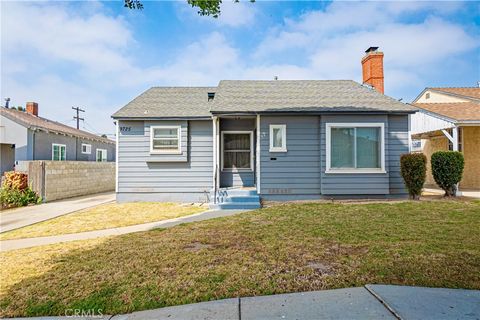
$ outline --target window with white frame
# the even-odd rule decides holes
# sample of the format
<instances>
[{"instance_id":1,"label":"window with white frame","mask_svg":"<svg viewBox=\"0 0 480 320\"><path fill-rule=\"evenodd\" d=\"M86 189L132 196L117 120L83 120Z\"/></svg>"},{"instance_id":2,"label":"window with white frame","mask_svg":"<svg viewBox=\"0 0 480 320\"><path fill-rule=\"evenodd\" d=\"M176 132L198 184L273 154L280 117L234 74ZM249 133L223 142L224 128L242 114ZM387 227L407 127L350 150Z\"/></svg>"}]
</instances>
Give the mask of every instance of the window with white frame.
<instances>
[{"instance_id":1,"label":"window with white frame","mask_svg":"<svg viewBox=\"0 0 480 320\"><path fill-rule=\"evenodd\" d=\"M167 153L181 154L181 126L153 126L149 129L151 130L150 135L150 149L151 153Z\"/></svg>"},{"instance_id":2,"label":"window with white frame","mask_svg":"<svg viewBox=\"0 0 480 320\"><path fill-rule=\"evenodd\" d=\"M99 162L106 162L107 160L107 150L105 149L96 149L96 161Z\"/></svg>"},{"instance_id":3,"label":"window with white frame","mask_svg":"<svg viewBox=\"0 0 480 320\"><path fill-rule=\"evenodd\" d=\"M222 134L222 143L223 149L221 161L222 166L222 170L253 170L253 133L249 131L232 131L226 132L225 130Z\"/></svg>"},{"instance_id":4,"label":"window with white frame","mask_svg":"<svg viewBox=\"0 0 480 320\"><path fill-rule=\"evenodd\" d=\"M271 124L270 127L269 133L270 139L270 144L269 151L272 152L285 152L287 151L286 144L286 125L275 125Z\"/></svg>"},{"instance_id":5,"label":"window with white frame","mask_svg":"<svg viewBox=\"0 0 480 320\"><path fill-rule=\"evenodd\" d=\"M91 154L91 145L89 144L82 144L82 154Z\"/></svg>"},{"instance_id":6,"label":"window with white frame","mask_svg":"<svg viewBox=\"0 0 480 320\"><path fill-rule=\"evenodd\" d=\"M66 159L66 145L62 144L54 144L56 143L52 144L52 160L57 161L65 161Z\"/></svg>"},{"instance_id":7,"label":"window with white frame","mask_svg":"<svg viewBox=\"0 0 480 320\"><path fill-rule=\"evenodd\" d=\"M384 123L326 123L326 173L340 173L373 172L371 173L385 172L384 137Z\"/></svg>"}]
</instances>

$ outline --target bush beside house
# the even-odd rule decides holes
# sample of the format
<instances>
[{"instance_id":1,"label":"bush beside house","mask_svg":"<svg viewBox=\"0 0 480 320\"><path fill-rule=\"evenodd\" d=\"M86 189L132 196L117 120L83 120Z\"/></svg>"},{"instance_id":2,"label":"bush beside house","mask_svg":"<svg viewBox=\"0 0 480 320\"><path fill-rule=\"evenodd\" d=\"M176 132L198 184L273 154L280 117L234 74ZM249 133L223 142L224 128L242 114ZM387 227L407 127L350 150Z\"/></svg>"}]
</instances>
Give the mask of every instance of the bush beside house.
<instances>
[{"instance_id":1,"label":"bush beside house","mask_svg":"<svg viewBox=\"0 0 480 320\"><path fill-rule=\"evenodd\" d=\"M421 194L426 178L426 167L427 159L425 155L421 153L414 153L412 154L403 154L400 159L401 167L401 172L404 182L409 193L410 199L418 200Z\"/></svg>"},{"instance_id":2,"label":"bush beside house","mask_svg":"<svg viewBox=\"0 0 480 320\"><path fill-rule=\"evenodd\" d=\"M2 185L0 189L0 206L2 209L5 208L25 206L31 203L37 203L41 201L41 199L36 192L33 191L28 185L28 175L23 173L11 171L5 173Z\"/></svg>"},{"instance_id":3,"label":"bush beside house","mask_svg":"<svg viewBox=\"0 0 480 320\"><path fill-rule=\"evenodd\" d=\"M438 186L445 191L445 196L456 196L457 188L457 184L461 181L464 167L464 158L462 152L452 151L438 151L433 153L431 157L431 166L433 177Z\"/></svg>"}]
</instances>

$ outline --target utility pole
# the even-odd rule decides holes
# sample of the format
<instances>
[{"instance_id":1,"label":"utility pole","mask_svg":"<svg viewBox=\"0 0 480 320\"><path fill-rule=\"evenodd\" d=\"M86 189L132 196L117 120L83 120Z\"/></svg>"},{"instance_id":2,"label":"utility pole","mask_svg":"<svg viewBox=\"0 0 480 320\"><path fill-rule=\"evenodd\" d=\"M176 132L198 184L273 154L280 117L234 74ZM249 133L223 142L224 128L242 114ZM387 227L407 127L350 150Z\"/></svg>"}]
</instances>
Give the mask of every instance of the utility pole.
<instances>
[{"instance_id":1,"label":"utility pole","mask_svg":"<svg viewBox=\"0 0 480 320\"><path fill-rule=\"evenodd\" d=\"M79 129L79 122L80 120L84 121L84 118L80 118L79 116L79 112L85 112L85 110L83 110L78 107L72 107L73 110L76 110L76 116L73 117L73 119L76 119L77 123L77 129Z\"/></svg>"}]
</instances>

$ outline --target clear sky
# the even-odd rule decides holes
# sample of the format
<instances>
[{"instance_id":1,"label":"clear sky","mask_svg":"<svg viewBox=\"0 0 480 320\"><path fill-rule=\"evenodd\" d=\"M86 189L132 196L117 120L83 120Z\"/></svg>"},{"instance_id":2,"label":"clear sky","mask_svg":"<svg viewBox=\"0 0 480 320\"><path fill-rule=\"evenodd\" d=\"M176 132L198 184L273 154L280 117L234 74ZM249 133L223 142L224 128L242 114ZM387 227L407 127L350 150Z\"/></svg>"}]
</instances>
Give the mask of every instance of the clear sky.
<instances>
[{"instance_id":1,"label":"clear sky","mask_svg":"<svg viewBox=\"0 0 480 320\"><path fill-rule=\"evenodd\" d=\"M261 1L253 3L224 1L221 18L202 17L184 1L144 1L144 11L124 9L122 1L16 2L1 1L1 98L10 97L12 106L25 105L26 100L39 102L40 115L74 126L72 105L86 109L84 129L96 133L114 133L113 121L109 116L151 86L198 86L215 85L222 79L293 79L352 79L361 82L361 59L368 46L379 46L384 54L386 95L409 102L426 86L476 86L480 78L480 21L479 2L349 2Z\"/></svg>"}]
</instances>

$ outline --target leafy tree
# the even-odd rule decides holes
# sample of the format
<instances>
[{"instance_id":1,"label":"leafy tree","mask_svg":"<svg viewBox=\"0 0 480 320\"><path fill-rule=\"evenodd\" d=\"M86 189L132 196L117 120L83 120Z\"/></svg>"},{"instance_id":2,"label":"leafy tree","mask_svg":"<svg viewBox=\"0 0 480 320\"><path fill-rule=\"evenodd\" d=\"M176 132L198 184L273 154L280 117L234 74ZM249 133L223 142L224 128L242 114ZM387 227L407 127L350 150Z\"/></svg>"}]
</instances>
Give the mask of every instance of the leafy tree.
<instances>
[{"instance_id":1,"label":"leafy tree","mask_svg":"<svg viewBox=\"0 0 480 320\"><path fill-rule=\"evenodd\" d=\"M220 7L222 0L187 0L187 3L191 5L194 8L198 8L198 14L202 16L211 16L217 19L221 12ZM131 9L137 9L142 10L144 7L140 0L124 0L124 7ZM234 0L235 3L239 2L239 0ZM248 0L251 2L255 2L255 0Z\"/></svg>"}]
</instances>

